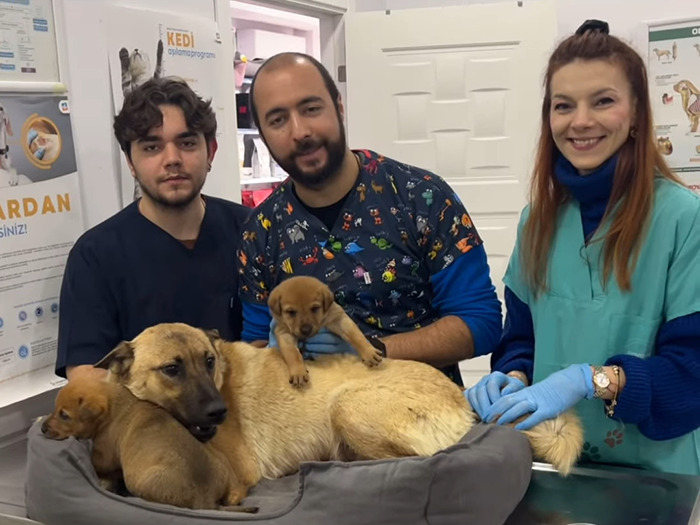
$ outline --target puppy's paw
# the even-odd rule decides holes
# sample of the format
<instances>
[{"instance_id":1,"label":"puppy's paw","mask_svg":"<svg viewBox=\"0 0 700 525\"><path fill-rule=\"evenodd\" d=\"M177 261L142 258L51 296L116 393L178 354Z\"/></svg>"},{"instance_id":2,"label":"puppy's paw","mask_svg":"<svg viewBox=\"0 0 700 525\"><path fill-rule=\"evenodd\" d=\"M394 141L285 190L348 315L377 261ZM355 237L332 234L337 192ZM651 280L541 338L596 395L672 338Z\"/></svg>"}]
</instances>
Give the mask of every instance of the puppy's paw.
<instances>
[{"instance_id":1,"label":"puppy's paw","mask_svg":"<svg viewBox=\"0 0 700 525\"><path fill-rule=\"evenodd\" d=\"M296 388L300 388L305 386L309 381L309 377L308 370L306 370L300 374L290 374L289 383Z\"/></svg>"},{"instance_id":2,"label":"puppy's paw","mask_svg":"<svg viewBox=\"0 0 700 525\"><path fill-rule=\"evenodd\" d=\"M373 367L377 366L382 362L383 358L381 352L377 349L370 346L370 348L364 351L361 357L364 364L369 367Z\"/></svg>"}]
</instances>

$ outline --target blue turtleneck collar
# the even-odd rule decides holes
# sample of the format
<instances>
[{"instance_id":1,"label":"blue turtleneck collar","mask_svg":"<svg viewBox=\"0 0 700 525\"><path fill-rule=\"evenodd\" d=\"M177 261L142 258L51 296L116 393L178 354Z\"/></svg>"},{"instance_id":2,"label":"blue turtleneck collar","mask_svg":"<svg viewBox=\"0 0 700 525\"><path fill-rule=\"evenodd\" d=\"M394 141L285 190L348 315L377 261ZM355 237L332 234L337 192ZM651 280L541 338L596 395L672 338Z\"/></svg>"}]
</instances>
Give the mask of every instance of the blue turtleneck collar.
<instances>
[{"instance_id":1,"label":"blue turtleneck collar","mask_svg":"<svg viewBox=\"0 0 700 525\"><path fill-rule=\"evenodd\" d=\"M587 240L597 228L604 214L612 192L615 171L619 155L614 155L594 171L586 175L580 175L578 170L560 153L555 161L554 169L557 180L568 189L573 196L579 203L581 213L584 236Z\"/></svg>"}]
</instances>

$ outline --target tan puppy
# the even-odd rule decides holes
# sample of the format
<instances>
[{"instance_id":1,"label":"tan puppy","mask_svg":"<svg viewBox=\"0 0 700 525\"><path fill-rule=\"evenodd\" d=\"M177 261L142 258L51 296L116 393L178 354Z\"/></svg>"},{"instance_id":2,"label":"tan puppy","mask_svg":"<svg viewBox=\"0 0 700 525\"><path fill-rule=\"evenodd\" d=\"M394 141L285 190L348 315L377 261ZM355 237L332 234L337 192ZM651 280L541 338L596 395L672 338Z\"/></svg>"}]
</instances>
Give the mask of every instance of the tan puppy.
<instances>
[{"instance_id":1,"label":"tan puppy","mask_svg":"<svg viewBox=\"0 0 700 525\"><path fill-rule=\"evenodd\" d=\"M382 353L371 345L354 321L347 315L341 306L335 303L332 291L318 279L306 276L296 276L285 280L273 289L268 300L268 305L276 324L274 331L282 356L289 369L289 382L294 386L302 386L309 381L309 375L298 347L298 342L305 341L318 333L323 326L353 346L367 366L377 366L382 360Z\"/></svg>"},{"instance_id":2,"label":"tan puppy","mask_svg":"<svg viewBox=\"0 0 700 525\"><path fill-rule=\"evenodd\" d=\"M88 377L78 377L59 390L54 411L42 424L42 432L51 439L64 439L70 436L93 440L92 461L99 477L109 482L119 482L122 476L127 489L132 494L149 501L196 509L217 509L255 512L256 508L228 507L223 505L231 489L231 470L227 467L225 458L215 449L198 441L164 409L151 403L139 400L122 385Z\"/></svg>"},{"instance_id":3,"label":"tan puppy","mask_svg":"<svg viewBox=\"0 0 700 525\"><path fill-rule=\"evenodd\" d=\"M273 348L258 348L242 342L224 342L211 333L177 323L157 325L147 329L131 342L121 344L99 364L109 368L108 380L124 383L139 398L177 407L179 398L198 388L207 391L214 386L219 389L228 406L228 415L212 439L212 444L226 456L239 484L229 495L229 503L238 503L261 478L276 478L296 471L303 461L395 458L414 455L429 456L457 442L478 420L459 388L437 369L419 362L385 359L381 367L370 370L352 355L328 355L307 363L311 380L306 389L289 389L286 384L288 369L279 352ZM552 463L562 474L568 473L579 456L583 443L580 421L572 412L542 423L527 432L536 458ZM183 363L183 373L191 378L188 388L157 371L174 358ZM211 375L190 374L187 365L200 361L203 355L215 355Z\"/></svg>"}]
</instances>

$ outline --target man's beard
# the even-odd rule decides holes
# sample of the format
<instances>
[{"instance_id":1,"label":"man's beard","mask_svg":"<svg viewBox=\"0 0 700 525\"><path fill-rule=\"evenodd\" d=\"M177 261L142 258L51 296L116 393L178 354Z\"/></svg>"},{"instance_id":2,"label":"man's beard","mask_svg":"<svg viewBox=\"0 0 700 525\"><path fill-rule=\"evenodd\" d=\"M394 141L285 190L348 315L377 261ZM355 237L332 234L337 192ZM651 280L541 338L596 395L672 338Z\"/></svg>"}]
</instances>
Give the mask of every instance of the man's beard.
<instances>
[{"instance_id":1,"label":"man's beard","mask_svg":"<svg viewBox=\"0 0 700 525\"><path fill-rule=\"evenodd\" d=\"M136 178L142 193L150 198L151 201L157 206L164 209L181 209L186 207L198 197L206 179L202 179L201 183L197 186L194 182L194 178L187 174L188 179L194 184L195 184L190 192L169 198L163 196L154 191L142 183L137 174Z\"/></svg>"},{"instance_id":2,"label":"man's beard","mask_svg":"<svg viewBox=\"0 0 700 525\"><path fill-rule=\"evenodd\" d=\"M347 147L345 132L342 122L339 117L340 138L336 141L332 141L325 139L316 139L308 138L301 141L294 152L285 159L274 158L280 166L290 177L297 184L310 189L321 189L339 174L343 163ZM301 170L296 163L297 157L317 150L320 146L326 149L327 159L325 165L318 170L311 173Z\"/></svg>"}]
</instances>

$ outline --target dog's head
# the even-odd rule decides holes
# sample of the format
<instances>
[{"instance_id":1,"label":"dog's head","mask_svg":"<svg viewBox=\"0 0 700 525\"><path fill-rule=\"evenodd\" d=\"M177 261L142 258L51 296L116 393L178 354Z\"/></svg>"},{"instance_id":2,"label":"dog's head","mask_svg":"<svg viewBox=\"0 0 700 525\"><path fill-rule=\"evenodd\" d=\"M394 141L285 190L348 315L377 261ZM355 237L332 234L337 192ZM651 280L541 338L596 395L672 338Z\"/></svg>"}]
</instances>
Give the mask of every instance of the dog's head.
<instances>
[{"instance_id":1,"label":"dog's head","mask_svg":"<svg viewBox=\"0 0 700 525\"><path fill-rule=\"evenodd\" d=\"M225 420L227 408L219 391L223 383L225 364L215 343L220 338L217 331L205 331L180 323L163 323L146 329L133 340L121 343L95 366L109 369L108 380L123 384L138 398L159 405L170 413L200 441L207 441L213 437L219 424Z\"/></svg>"},{"instance_id":2,"label":"dog's head","mask_svg":"<svg viewBox=\"0 0 700 525\"><path fill-rule=\"evenodd\" d=\"M81 439L89 439L94 437L103 418L107 413L109 405L108 396L104 387L104 382L99 379L79 377L71 381L58 392L53 413L43 421L41 429L43 434L52 439L60 440L71 436Z\"/></svg>"},{"instance_id":3,"label":"dog's head","mask_svg":"<svg viewBox=\"0 0 700 525\"><path fill-rule=\"evenodd\" d=\"M287 331L299 340L306 340L316 334L324 324L326 314L334 303L334 296L330 289L318 279L306 276L298 276L287 279L274 288L270 294L268 301L268 305L272 315L279 324L285 326Z\"/></svg>"}]
</instances>

